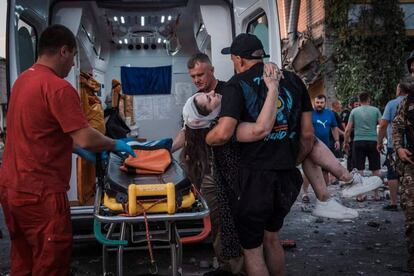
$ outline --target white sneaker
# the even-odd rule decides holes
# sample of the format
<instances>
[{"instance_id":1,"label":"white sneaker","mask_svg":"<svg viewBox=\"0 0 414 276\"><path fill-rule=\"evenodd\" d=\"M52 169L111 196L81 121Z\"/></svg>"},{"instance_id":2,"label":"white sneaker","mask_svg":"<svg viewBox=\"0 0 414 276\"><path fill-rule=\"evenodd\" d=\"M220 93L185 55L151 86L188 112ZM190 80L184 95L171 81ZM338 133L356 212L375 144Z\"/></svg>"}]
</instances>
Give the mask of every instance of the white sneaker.
<instances>
[{"instance_id":1,"label":"white sneaker","mask_svg":"<svg viewBox=\"0 0 414 276\"><path fill-rule=\"evenodd\" d=\"M336 219L353 219L358 217L359 215L357 211L353 209L344 206L338 202L333 198L330 198L328 201L324 202L318 201L317 199L315 208L312 213L313 216L323 217L327 218Z\"/></svg>"},{"instance_id":2,"label":"white sneaker","mask_svg":"<svg viewBox=\"0 0 414 276\"><path fill-rule=\"evenodd\" d=\"M362 178L362 181L353 183L352 185L343 189L342 194L343 197L353 197L367 192L372 191L380 187L383 183L380 177L376 176L372 176L370 177Z\"/></svg>"},{"instance_id":3,"label":"white sneaker","mask_svg":"<svg viewBox=\"0 0 414 276\"><path fill-rule=\"evenodd\" d=\"M353 169L351 173L352 177L352 179L350 181L346 182L344 182L344 185L352 185L360 183L363 183L363 178L361 174L360 174L358 170L354 169Z\"/></svg>"}]
</instances>

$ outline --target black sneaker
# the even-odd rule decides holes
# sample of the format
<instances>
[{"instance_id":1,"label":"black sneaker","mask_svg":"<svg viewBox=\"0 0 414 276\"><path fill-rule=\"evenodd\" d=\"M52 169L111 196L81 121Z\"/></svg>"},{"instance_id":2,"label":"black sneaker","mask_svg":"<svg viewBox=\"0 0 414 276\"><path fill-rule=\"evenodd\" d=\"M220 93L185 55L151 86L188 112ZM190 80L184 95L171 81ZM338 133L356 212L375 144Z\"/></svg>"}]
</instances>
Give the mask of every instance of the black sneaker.
<instances>
[{"instance_id":1,"label":"black sneaker","mask_svg":"<svg viewBox=\"0 0 414 276\"><path fill-rule=\"evenodd\" d=\"M203 276L233 276L233 274L231 272L223 270L223 269L218 268L218 269L204 273Z\"/></svg>"},{"instance_id":2,"label":"black sneaker","mask_svg":"<svg viewBox=\"0 0 414 276\"><path fill-rule=\"evenodd\" d=\"M388 211L398 211L398 206L396 205L389 204L385 206L384 205L383 210Z\"/></svg>"}]
</instances>

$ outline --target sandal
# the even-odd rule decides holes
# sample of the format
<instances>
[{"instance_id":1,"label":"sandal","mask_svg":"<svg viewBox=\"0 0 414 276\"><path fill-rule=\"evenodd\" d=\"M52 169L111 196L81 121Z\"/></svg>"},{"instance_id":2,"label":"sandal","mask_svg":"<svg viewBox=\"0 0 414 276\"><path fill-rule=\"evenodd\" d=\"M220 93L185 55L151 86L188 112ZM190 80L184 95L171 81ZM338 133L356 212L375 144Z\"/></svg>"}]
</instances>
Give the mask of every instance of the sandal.
<instances>
[{"instance_id":1,"label":"sandal","mask_svg":"<svg viewBox=\"0 0 414 276\"><path fill-rule=\"evenodd\" d=\"M302 197L302 203L310 203L310 199L308 195L307 194L303 194Z\"/></svg>"},{"instance_id":2,"label":"sandal","mask_svg":"<svg viewBox=\"0 0 414 276\"><path fill-rule=\"evenodd\" d=\"M367 200L367 196L365 195L359 195L361 196L357 196L356 199L357 202L363 202Z\"/></svg>"}]
</instances>

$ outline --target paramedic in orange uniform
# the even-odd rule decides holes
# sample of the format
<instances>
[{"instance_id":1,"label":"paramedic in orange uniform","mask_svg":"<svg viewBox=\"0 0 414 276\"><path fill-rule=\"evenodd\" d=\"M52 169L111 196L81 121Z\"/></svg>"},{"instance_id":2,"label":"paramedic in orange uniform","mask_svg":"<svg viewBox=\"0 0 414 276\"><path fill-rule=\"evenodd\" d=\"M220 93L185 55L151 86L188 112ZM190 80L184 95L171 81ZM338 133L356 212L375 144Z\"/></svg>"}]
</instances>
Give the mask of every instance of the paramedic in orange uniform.
<instances>
[{"instance_id":1,"label":"paramedic in orange uniform","mask_svg":"<svg viewBox=\"0 0 414 276\"><path fill-rule=\"evenodd\" d=\"M39 58L33 66L19 76L13 85L7 117L7 136L3 158L3 163L0 169L0 199L11 239L11 276L24 275L68 275L72 251L72 227L70 217L70 207L66 193L69 188L72 149L76 146L94 152L106 150L132 152L131 148L122 141L109 139L90 127L81 109L79 96L70 83L63 79L70 72L77 50L75 37L69 29L60 25L54 25L47 28L40 36L38 47Z\"/></svg>"}]
</instances>

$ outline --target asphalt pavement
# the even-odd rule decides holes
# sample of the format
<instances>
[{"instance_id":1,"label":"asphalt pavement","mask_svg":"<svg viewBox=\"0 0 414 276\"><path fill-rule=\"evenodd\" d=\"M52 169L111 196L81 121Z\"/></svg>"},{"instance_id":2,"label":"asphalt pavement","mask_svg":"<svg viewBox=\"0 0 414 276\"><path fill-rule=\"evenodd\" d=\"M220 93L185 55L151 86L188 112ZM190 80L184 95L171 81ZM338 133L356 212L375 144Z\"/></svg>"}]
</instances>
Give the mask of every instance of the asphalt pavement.
<instances>
[{"instance_id":1,"label":"asphalt pavement","mask_svg":"<svg viewBox=\"0 0 414 276\"><path fill-rule=\"evenodd\" d=\"M404 217L401 210L397 212L383 211L382 207L387 201L374 201L370 200L360 203L352 199L340 199L346 206L358 209L360 216L354 220L339 221L330 219L323 219L311 216L310 211L315 200L314 196L310 193L311 203L307 205L302 204L299 197L285 221L281 234L282 239L294 239L297 246L286 250L287 275L410 275L406 271L407 252L404 237ZM102 264L101 247L96 242L75 244L72 265L72 275L102 275ZM208 243L185 246L183 256L183 275L200 275L209 270L214 263L212 245ZM125 275L147 275L148 270L148 250L126 252L124 261ZM8 233L1 213L0 218L0 228L3 233L3 237L0 241L0 276L7 275L9 270L9 253L10 245ZM153 252L159 267L159 275L169 275L170 258L168 250L160 249ZM332 186L328 188L334 196L338 196L339 186ZM115 255L110 253L111 267L112 271L115 271L114 263Z\"/></svg>"}]
</instances>

